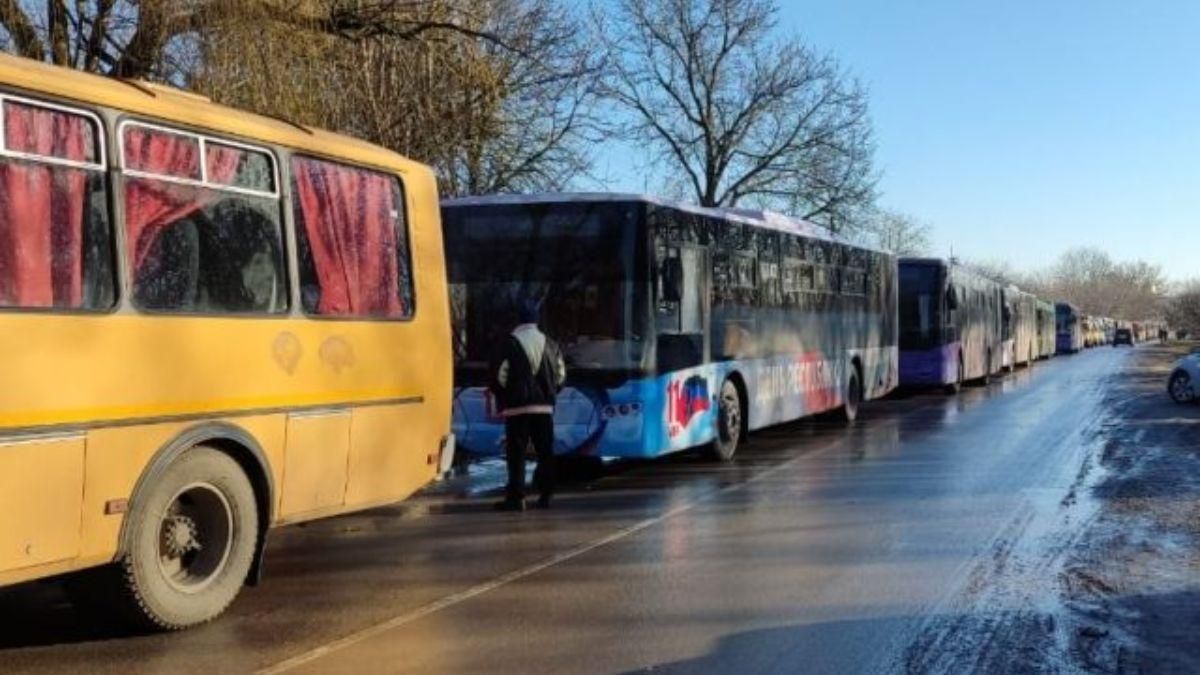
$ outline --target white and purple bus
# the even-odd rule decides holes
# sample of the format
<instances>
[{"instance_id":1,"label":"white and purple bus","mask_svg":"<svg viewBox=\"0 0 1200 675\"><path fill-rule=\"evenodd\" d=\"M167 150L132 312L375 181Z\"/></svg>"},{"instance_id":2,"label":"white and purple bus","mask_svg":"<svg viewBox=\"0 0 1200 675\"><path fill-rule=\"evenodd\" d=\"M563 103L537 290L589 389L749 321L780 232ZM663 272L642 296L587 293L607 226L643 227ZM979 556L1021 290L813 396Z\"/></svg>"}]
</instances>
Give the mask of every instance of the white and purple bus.
<instances>
[{"instance_id":1,"label":"white and purple bus","mask_svg":"<svg viewBox=\"0 0 1200 675\"><path fill-rule=\"evenodd\" d=\"M966 381L985 382L1002 368L1005 337L1004 293L1001 285L956 264L937 258L903 258L899 264L900 294L900 377L902 385L914 387L942 386L952 394Z\"/></svg>"},{"instance_id":2,"label":"white and purple bus","mask_svg":"<svg viewBox=\"0 0 1200 675\"><path fill-rule=\"evenodd\" d=\"M563 346L569 379L555 412L557 454L644 458L706 445L720 459L730 459L748 431L839 408L851 422L861 402L888 394L898 383L896 260L892 255L835 238L813 224L769 213L694 207L642 196L609 194L550 194L454 199L442 203L454 322L456 373L454 428L459 447L474 457L500 454L504 443L503 424L485 387L490 359L514 324L516 304L530 297L541 303L542 328Z\"/></svg>"}]
</instances>

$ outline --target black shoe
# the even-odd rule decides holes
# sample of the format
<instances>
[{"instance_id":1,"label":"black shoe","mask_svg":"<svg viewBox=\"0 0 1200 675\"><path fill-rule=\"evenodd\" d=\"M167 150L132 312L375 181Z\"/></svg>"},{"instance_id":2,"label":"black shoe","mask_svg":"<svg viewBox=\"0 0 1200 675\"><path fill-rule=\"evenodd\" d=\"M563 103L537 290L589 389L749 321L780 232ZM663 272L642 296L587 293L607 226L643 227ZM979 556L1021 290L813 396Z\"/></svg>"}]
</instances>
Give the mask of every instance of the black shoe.
<instances>
[{"instance_id":1,"label":"black shoe","mask_svg":"<svg viewBox=\"0 0 1200 675\"><path fill-rule=\"evenodd\" d=\"M521 512L525 511L526 509L525 501L522 499L518 500L514 499L505 499L494 504L494 509L498 511Z\"/></svg>"},{"instance_id":2,"label":"black shoe","mask_svg":"<svg viewBox=\"0 0 1200 675\"><path fill-rule=\"evenodd\" d=\"M542 494L538 499L536 503L537 508L542 509L549 509L551 502L551 495L547 494Z\"/></svg>"}]
</instances>

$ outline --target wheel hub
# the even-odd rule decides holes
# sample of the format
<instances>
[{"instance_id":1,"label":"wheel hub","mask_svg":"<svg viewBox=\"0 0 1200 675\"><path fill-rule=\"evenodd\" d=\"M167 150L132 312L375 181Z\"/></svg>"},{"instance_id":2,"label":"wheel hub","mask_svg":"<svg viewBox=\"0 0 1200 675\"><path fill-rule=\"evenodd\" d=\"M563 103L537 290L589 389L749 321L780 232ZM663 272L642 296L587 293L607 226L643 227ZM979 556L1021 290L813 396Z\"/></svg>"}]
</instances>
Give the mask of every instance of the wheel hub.
<instances>
[{"instance_id":1,"label":"wheel hub","mask_svg":"<svg viewBox=\"0 0 1200 675\"><path fill-rule=\"evenodd\" d=\"M167 554L173 557L181 557L191 552L197 552L203 548L199 540L197 525L193 519L187 516L178 514L170 517L165 521L163 531L164 549Z\"/></svg>"},{"instance_id":2,"label":"wheel hub","mask_svg":"<svg viewBox=\"0 0 1200 675\"><path fill-rule=\"evenodd\" d=\"M740 433L740 414L739 405L727 395L722 396L720 409L722 424L721 432L724 440L728 442L737 439Z\"/></svg>"}]
</instances>

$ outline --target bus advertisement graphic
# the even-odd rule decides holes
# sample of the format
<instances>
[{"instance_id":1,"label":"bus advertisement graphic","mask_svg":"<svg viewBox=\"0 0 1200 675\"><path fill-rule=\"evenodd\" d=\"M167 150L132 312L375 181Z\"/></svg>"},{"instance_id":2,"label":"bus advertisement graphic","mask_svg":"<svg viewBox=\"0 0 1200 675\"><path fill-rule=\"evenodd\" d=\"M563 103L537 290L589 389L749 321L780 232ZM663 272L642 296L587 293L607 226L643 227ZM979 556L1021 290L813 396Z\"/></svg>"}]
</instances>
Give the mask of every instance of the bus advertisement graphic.
<instances>
[{"instance_id":1,"label":"bus advertisement graphic","mask_svg":"<svg viewBox=\"0 0 1200 675\"><path fill-rule=\"evenodd\" d=\"M694 374L684 380L675 380L667 385L667 400L668 434L671 439L675 439L685 432L693 420L712 407L707 379L702 375Z\"/></svg>"}]
</instances>

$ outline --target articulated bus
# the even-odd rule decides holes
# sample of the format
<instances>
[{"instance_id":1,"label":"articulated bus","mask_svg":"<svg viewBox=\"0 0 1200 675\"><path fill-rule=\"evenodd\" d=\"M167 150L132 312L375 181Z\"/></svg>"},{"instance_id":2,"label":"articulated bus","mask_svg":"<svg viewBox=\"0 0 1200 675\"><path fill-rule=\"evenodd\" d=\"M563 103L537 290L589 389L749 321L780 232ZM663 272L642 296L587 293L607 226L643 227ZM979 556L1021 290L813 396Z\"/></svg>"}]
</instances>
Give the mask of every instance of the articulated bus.
<instances>
[{"instance_id":1,"label":"articulated bus","mask_svg":"<svg viewBox=\"0 0 1200 675\"><path fill-rule=\"evenodd\" d=\"M1038 359L1038 349L1037 298L1032 294L1024 292L1011 285L1002 290L1003 303L1002 354L1003 366L1010 371L1019 365L1026 366L1032 365Z\"/></svg>"},{"instance_id":2,"label":"articulated bus","mask_svg":"<svg viewBox=\"0 0 1200 675\"><path fill-rule=\"evenodd\" d=\"M1057 302L1055 306L1056 310L1056 353L1061 354L1074 354L1084 349L1084 332L1082 322L1082 317L1075 306L1065 302Z\"/></svg>"},{"instance_id":3,"label":"articulated bus","mask_svg":"<svg viewBox=\"0 0 1200 675\"><path fill-rule=\"evenodd\" d=\"M900 261L900 379L904 386L941 386L954 393L965 381L985 381L1000 370L1002 361L1003 294L1001 285L946 260L927 258L905 258Z\"/></svg>"},{"instance_id":4,"label":"articulated bus","mask_svg":"<svg viewBox=\"0 0 1200 675\"><path fill-rule=\"evenodd\" d=\"M1054 302L1038 298L1036 302L1038 355L1038 359L1049 359L1056 355L1056 310Z\"/></svg>"},{"instance_id":5,"label":"articulated bus","mask_svg":"<svg viewBox=\"0 0 1200 675\"><path fill-rule=\"evenodd\" d=\"M104 605L147 627L178 630L221 614L245 583L256 583L268 528L400 500L436 477L453 449L450 433L452 368L449 308L435 180L429 168L360 141L222 107L198 96L139 82L108 79L9 57L0 57L0 368L0 586L86 569L67 578L75 598Z\"/></svg>"},{"instance_id":6,"label":"articulated bus","mask_svg":"<svg viewBox=\"0 0 1200 675\"><path fill-rule=\"evenodd\" d=\"M719 459L729 459L747 431L838 408L852 421L861 401L882 397L897 385L896 264L893 256L836 239L812 224L769 213L700 208L639 196L607 194L554 195L466 198L443 202L457 364L454 428L460 449L477 456L500 454L504 443L503 424L485 387L489 359L515 323L517 304L532 299L542 304L542 327L563 346L569 381L555 411L556 454L590 457L650 457L705 445Z\"/></svg>"}]
</instances>

